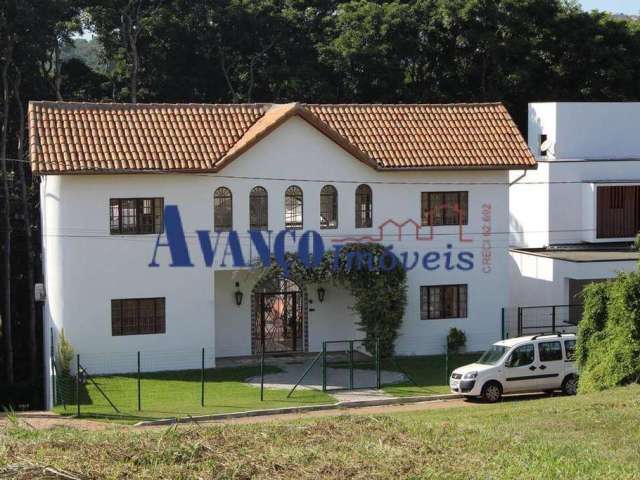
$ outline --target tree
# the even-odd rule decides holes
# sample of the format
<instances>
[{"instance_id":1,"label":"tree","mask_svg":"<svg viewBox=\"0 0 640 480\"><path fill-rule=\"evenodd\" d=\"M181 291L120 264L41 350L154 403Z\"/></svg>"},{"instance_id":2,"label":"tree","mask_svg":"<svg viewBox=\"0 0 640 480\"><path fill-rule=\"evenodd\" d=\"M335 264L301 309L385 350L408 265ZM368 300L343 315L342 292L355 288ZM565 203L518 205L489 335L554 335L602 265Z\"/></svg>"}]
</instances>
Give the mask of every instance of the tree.
<instances>
[{"instance_id":1,"label":"tree","mask_svg":"<svg viewBox=\"0 0 640 480\"><path fill-rule=\"evenodd\" d=\"M8 150L8 142L10 123L10 110L11 88L9 75L14 60L13 56L16 40L15 27L16 5L9 1L2 12L1 36L4 47L2 51L2 68L1 73L3 106L2 113L2 127L0 139L0 173L2 177L2 249L3 253L2 266L3 270L2 281L3 288L2 305L2 316L5 374L7 382L11 385L14 381L13 348L13 338L12 296L11 287L12 283L11 268L11 193L9 185Z\"/></svg>"}]
</instances>

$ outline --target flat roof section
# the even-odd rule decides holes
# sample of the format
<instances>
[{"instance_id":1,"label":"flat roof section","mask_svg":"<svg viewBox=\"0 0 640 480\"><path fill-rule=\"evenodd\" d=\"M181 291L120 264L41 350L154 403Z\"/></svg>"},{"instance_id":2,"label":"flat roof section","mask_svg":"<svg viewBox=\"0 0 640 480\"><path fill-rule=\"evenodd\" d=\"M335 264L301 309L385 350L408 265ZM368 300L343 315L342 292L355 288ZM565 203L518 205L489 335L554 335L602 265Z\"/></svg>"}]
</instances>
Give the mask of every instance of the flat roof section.
<instances>
[{"instance_id":1,"label":"flat roof section","mask_svg":"<svg viewBox=\"0 0 640 480\"><path fill-rule=\"evenodd\" d=\"M543 248L511 248L510 251L521 253L545 257L570 262L600 262L623 261L638 261L640 258L640 252L634 250L632 245L627 243L619 244L581 244L552 246Z\"/></svg>"}]
</instances>

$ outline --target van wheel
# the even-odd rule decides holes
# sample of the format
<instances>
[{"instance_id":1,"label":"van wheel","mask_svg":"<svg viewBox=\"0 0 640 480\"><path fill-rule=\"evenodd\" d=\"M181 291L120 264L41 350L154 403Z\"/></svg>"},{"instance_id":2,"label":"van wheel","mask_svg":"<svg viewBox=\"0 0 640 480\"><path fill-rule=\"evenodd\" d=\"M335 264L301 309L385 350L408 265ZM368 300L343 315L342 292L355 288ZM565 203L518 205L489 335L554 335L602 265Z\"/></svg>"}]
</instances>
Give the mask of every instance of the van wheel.
<instances>
[{"instance_id":1,"label":"van wheel","mask_svg":"<svg viewBox=\"0 0 640 480\"><path fill-rule=\"evenodd\" d=\"M565 379L562 386L562 390L565 395L577 395L578 379L576 376L572 375Z\"/></svg>"},{"instance_id":2,"label":"van wheel","mask_svg":"<svg viewBox=\"0 0 640 480\"><path fill-rule=\"evenodd\" d=\"M486 383L483 387L481 395L482 399L488 403L496 403L501 399L502 395L502 387L497 381L491 381Z\"/></svg>"}]
</instances>

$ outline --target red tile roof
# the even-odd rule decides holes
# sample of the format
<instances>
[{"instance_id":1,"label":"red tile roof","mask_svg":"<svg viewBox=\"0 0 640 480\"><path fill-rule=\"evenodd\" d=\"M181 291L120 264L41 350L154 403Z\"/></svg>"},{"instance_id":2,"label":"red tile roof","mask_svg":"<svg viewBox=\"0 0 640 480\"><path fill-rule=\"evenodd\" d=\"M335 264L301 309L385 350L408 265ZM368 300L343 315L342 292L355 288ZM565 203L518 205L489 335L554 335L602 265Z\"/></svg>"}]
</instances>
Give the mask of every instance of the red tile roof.
<instances>
[{"instance_id":1,"label":"red tile roof","mask_svg":"<svg viewBox=\"0 0 640 480\"><path fill-rule=\"evenodd\" d=\"M356 158L377 169L493 169L535 168L535 161L505 107L500 104L400 105L231 104L227 105L168 104L97 104L56 102L31 102L29 106L30 151L33 172L40 174L157 171L218 171L293 116L299 116L330 138Z\"/></svg>"}]
</instances>

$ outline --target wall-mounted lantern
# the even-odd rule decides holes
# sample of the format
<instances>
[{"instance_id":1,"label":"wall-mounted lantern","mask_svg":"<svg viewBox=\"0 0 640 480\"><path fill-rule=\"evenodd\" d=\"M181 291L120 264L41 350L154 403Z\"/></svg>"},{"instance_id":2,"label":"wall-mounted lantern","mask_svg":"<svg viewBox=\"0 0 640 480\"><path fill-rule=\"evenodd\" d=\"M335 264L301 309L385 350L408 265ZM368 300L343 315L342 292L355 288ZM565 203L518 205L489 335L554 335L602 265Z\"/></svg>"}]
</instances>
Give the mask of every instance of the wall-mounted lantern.
<instances>
[{"instance_id":1,"label":"wall-mounted lantern","mask_svg":"<svg viewBox=\"0 0 640 480\"><path fill-rule=\"evenodd\" d=\"M235 285L237 290L236 290L234 294L236 305L239 306L242 304L243 296L243 292L239 290L239 282L236 282Z\"/></svg>"},{"instance_id":2,"label":"wall-mounted lantern","mask_svg":"<svg viewBox=\"0 0 640 480\"><path fill-rule=\"evenodd\" d=\"M318 299L321 304L324 300L326 291L325 290L323 287L318 287L317 292Z\"/></svg>"}]
</instances>

